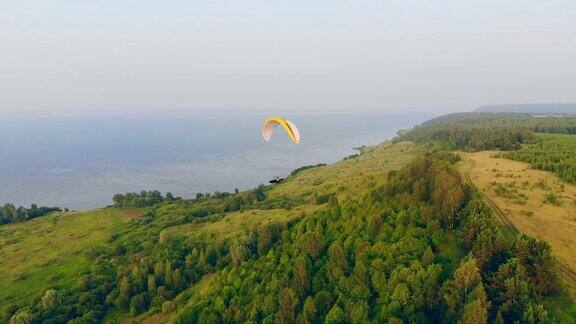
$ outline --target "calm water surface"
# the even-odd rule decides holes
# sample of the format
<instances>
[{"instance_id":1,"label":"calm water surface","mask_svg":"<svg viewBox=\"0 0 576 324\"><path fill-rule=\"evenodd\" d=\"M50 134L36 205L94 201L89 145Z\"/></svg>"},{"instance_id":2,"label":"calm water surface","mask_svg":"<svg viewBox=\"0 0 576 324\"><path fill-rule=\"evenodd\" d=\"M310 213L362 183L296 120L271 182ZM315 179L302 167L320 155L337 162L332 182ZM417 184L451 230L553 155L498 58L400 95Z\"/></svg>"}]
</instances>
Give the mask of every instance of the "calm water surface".
<instances>
[{"instance_id":1,"label":"calm water surface","mask_svg":"<svg viewBox=\"0 0 576 324\"><path fill-rule=\"evenodd\" d=\"M113 193L154 189L187 197L195 196L195 192L231 191L235 188L246 189L254 187L276 176L285 176L294 168L307 164L332 163L353 152L355 146L376 144L394 136L398 130L408 128L427 119L428 115L374 113L304 112L281 115L293 121L299 126L302 140L300 145L293 145L286 134L280 131L275 133L270 144L260 138L260 125L267 115L262 113L244 111L240 112L149 112L36 115L0 117L0 204L7 202L25 205L33 203L83 209L98 207L110 204Z\"/></svg>"}]
</instances>

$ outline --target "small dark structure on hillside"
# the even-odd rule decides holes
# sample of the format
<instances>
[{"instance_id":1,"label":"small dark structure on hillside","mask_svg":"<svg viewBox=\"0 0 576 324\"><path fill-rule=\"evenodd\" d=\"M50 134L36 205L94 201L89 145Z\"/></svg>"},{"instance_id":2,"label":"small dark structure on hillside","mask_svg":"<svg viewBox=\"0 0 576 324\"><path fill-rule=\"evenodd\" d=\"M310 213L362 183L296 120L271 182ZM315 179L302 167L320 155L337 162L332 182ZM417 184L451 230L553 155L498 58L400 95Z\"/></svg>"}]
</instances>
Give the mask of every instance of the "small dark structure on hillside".
<instances>
[{"instance_id":1,"label":"small dark structure on hillside","mask_svg":"<svg viewBox=\"0 0 576 324\"><path fill-rule=\"evenodd\" d=\"M273 184L277 184L283 182L284 180L284 178L275 177L275 178L269 181L269 183Z\"/></svg>"}]
</instances>

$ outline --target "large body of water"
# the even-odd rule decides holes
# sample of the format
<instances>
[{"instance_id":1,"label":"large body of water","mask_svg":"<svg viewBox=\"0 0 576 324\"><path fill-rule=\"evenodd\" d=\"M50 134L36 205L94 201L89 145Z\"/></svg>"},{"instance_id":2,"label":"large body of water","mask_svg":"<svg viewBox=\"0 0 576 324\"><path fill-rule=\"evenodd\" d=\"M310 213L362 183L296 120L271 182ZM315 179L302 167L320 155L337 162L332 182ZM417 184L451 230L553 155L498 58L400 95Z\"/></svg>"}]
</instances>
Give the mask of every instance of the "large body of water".
<instances>
[{"instance_id":1,"label":"large body of water","mask_svg":"<svg viewBox=\"0 0 576 324\"><path fill-rule=\"evenodd\" d=\"M254 112L123 112L10 116L0 117L0 204L10 202L27 206L31 203L83 209L93 208L110 204L113 193L155 189L190 198L197 192L228 191L252 188L276 176L284 177L293 169L306 164L331 163L353 153L356 146L376 144L394 136L398 130L408 128L427 119L427 115L377 113L309 112L281 114L299 125L302 139L301 144L295 145L290 142L287 135L278 129L268 144L260 138L260 126L267 114Z\"/></svg>"}]
</instances>

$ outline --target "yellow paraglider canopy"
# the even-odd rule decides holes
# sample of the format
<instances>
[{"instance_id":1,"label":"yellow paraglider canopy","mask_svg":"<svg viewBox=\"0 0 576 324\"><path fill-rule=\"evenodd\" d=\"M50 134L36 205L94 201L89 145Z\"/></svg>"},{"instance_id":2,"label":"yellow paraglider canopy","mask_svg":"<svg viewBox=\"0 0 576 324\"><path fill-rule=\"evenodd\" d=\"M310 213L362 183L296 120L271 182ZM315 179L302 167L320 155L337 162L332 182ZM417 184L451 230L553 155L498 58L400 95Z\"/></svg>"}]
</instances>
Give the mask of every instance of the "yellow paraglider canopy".
<instances>
[{"instance_id":1,"label":"yellow paraglider canopy","mask_svg":"<svg viewBox=\"0 0 576 324\"><path fill-rule=\"evenodd\" d=\"M297 145L300 141L300 136L299 131L295 124L288 120L278 117L269 117L262 125L262 136L265 141L269 141L275 129L278 125L282 126L288 134L293 142Z\"/></svg>"}]
</instances>

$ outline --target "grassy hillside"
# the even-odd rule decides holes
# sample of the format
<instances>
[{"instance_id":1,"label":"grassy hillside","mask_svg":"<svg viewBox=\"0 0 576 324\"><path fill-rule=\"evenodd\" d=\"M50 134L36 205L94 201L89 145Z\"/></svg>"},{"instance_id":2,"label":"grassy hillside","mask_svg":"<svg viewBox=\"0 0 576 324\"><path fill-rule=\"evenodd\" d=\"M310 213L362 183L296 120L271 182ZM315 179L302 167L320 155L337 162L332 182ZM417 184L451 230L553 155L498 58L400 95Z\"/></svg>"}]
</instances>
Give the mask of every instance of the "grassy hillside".
<instances>
[{"instance_id":1,"label":"grassy hillside","mask_svg":"<svg viewBox=\"0 0 576 324\"><path fill-rule=\"evenodd\" d=\"M407 164L397 172L382 175L381 184L370 186L347 199L331 201L328 207L298 220L277 232L274 244L261 247L261 235L248 232L233 243L233 259L240 258L242 262L234 262L216 278L209 294L191 295L187 302L181 301L175 321L179 323L202 322L229 322L250 321L263 322L324 321L337 323L358 320L424 322L461 321L475 323L502 318L506 321L564 321L573 315L553 308L549 314L539 303L550 304L548 296L557 289L551 269L552 259L546 244L523 236L505 236L473 189L465 186L452 166L457 157L447 152L428 152ZM557 307L571 307L569 299L566 304Z\"/></svg>"},{"instance_id":2,"label":"grassy hillside","mask_svg":"<svg viewBox=\"0 0 576 324\"><path fill-rule=\"evenodd\" d=\"M0 226L0 294L0 305L6 305L12 303L20 305L30 303L48 288L60 288L69 287L76 282L79 275L90 268L90 263L86 256L86 252L90 247L107 242L117 233L123 230L129 221L141 213L136 210L98 209L90 212L72 213L56 213L26 222Z\"/></svg>"},{"instance_id":3,"label":"grassy hillside","mask_svg":"<svg viewBox=\"0 0 576 324\"><path fill-rule=\"evenodd\" d=\"M571 300L556 298L565 289L555 280L553 258L548 244L529 237L503 231L496 216L478 193L456 170L457 155L445 150L435 139L422 137L417 144L400 140L362 149L362 154L346 158L335 164L304 169L279 184L236 193L219 193L187 200L160 197L158 193L115 195L116 207L84 213L54 214L28 222L1 227L0 255L12 261L3 269L8 283L0 293L4 306L0 311L0 321L24 322L45 320L82 323L143 321L203 322L349 322L354 321L401 322L456 322L481 323L489 321L565 321L573 317ZM505 128L499 140L515 139ZM149 205L133 211L125 208L134 204ZM477 132L470 132L470 139L477 140Z\"/></svg>"},{"instance_id":4,"label":"grassy hillside","mask_svg":"<svg viewBox=\"0 0 576 324\"><path fill-rule=\"evenodd\" d=\"M181 240L197 246L203 246L227 242L248 230L269 224L285 223L325 208L327 200L332 196L343 197L351 196L383 182L382 175L399 168L422 152L422 148L409 143L401 143L391 146L387 144L367 149L365 156L347 159L337 164L302 171L281 184L266 189L267 199L258 206L233 212L224 212L227 199L202 199L192 202L165 203L151 209L129 210L108 208L79 213L57 213L27 222L0 226L0 257L8 262L0 263L0 305L12 305L12 310L27 305L35 305L47 289L68 289L75 286L80 278L85 278L104 250L114 248L128 249L133 245L150 237L156 240ZM205 208L207 215L200 217L189 216ZM142 220L153 213L155 217L152 222Z\"/></svg>"}]
</instances>

